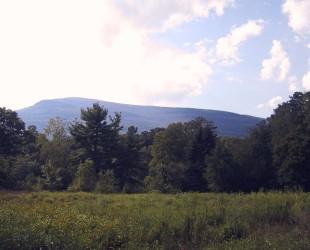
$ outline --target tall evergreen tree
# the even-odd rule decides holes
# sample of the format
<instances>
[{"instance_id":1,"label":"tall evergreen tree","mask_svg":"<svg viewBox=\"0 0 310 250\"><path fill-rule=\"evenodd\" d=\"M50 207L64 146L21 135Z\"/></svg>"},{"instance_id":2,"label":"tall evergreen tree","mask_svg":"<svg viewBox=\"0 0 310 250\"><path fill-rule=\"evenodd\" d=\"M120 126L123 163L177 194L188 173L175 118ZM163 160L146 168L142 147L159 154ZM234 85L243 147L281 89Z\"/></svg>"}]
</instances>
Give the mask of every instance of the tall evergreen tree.
<instances>
[{"instance_id":1,"label":"tall evergreen tree","mask_svg":"<svg viewBox=\"0 0 310 250\"><path fill-rule=\"evenodd\" d=\"M114 117L108 115L108 110L101 106L96 102L92 107L81 110L81 121L75 121L70 128L70 132L76 142L85 150L85 157L90 159L93 163L96 170L96 172L110 168L111 168L114 163L117 154L117 150L119 143L119 131L123 128L120 126L121 116L119 113L116 113Z\"/></svg>"},{"instance_id":2,"label":"tall evergreen tree","mask_svg":"<svg viewBox=\"0 0 310 250\"><path fill-rule=\"evenodd\" d=\"M126 134L122 135L121 140L120 147L118 151L118 159L114 173L116 178L117 178L119 187L121 191L128 192L134 192L141 191L143 184L143 180L146 174L146 170L141 158L140 147L141 147L140 140L137 128L133 126L130 126L127 131Z\"/></svg>"},{"instance_id":3,"label":"tall evergreen tree","mask_svg":"<svg viewBox=\"0 0 310 250\"><path fill-rule=\"evenodd\" d=\"M203 118L197 118L192 121L185 124L186 130L190 132L191 143L189 156L187 168L185 174L185 185L184 189L187 191L207 191L207 184L206 180L203 175L206 167L205 160L206 157L211 151L215 146L216 140L216 134L215 130L216 128L213 123L208 121Z\"/></svg>"}]
</instances>

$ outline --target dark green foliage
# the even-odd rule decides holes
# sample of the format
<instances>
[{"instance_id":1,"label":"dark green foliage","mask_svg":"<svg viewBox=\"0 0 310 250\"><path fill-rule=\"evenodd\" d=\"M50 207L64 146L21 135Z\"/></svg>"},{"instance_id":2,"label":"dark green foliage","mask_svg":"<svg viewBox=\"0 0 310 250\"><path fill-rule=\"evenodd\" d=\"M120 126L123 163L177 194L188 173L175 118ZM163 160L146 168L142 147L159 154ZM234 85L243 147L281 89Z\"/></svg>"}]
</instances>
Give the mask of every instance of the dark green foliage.
<instances>
[{"instance_id":1,"label":"dark green foliage","mask_svg":"<svg viewBox=\"0 0 310 250\"><path fill-rule=\"evenodd\" d=\"M147 185L147 190L158 191L165 193L174 193L182 191L182 187L184 182L185 167L182 162L168 162L166 163L162 162L157 165L153 165L152 161L149 172L149 176L146 177L145 181L146 187Z\"/></svg>"},{"instance_id":2,"label":"dark green foliage","mask_svg":"<svg viewBox=\"0 0 310 250\"><path fill-rule=\"evenodd\" d=\"M144 131L139 135L140 147L140 154L141 164L145 167L143 168L148 169L149 164L152 159L152 155L151 150L152 152L152 146L154 143L154 141L156 134L160 132L166 130L163 128L156 128L149 131Z\"/></svg>"},{"instance_id":3,"label":"dark green foliage","mask_svg":"<svg viewBox=\"0 0 310 250\"><path fill-rule=\"evenodd\" d=\"M63 177L64 173L62 168L58 167L55 165L53 165L52 161L47 161L42 167L42 180L41 184L43 189L54 191L56 190L60 190L64 189L63 185L64 181L62 177Z\"/></svg>"},{"instance_id":4,"label":"dark green foliage","mask_svg":"<svg viewBox=\"0 0 310 250\"><path fill-rule=\"evenodd\" d=\"M184 191L207 191L208 188L206 180L203 176L206 166L205 161L205 157L209 155L211 151L215 146L216 142L216 136L217 136L215 132L216 128L213 123L209 122L202 118L198 118L186 124L186 129L190 135L192 141L191 142L189 157L189 162L188 167L185 174L185 184Z\"/></svg>"},{"instance_id":5,"label":"dark green foliage","mask_svg":"<svg viewBox=\"0 0 310 250\"><path fill-rule=\"evenodd\" d=\"M118 151L118 155L116 165L114 172L116 177L118 181L118 185L121 190L128 193L133 192L137 192L143 190L143 180L147 173L146 165L143 165L140 152L141 147L139 135L136 127L129 127L127 133L121 136L120 145Z\"/></svg>"},{"instance_id":6,"label":"dark green foliage","mask_svg":"<svg viewBox=\"0 0 310 250\"><path fill-rule=\"evenodd\" d=\"M41 171L40 166L37 160L32 157L28 155L23 155L22 154L12 157L6 157L0 156L0 189L2 188L16 190L21 190L19 189L27 190L31 190L37 187L38 181L37 177L40 175Z\"/></svg>"},{"instance_id":7,"label":"dark green foliage","mask_svg":"<svg viewBox=\"0 0 310 250\"><path fill-rule=\"evenodd\" d=\"M152 148L152 160L150 163L149 175L146 181L148 188L163 191L161 192L181 191L183 187L185 170L186 168L186 163L189 155L188 140L189 139L184 128L184 124L179 123L169 125L167 129L156 134Z\"/></svg>"},{"instance_id":8,"label":"dark green foliage","mask_svg":"<svg viewBox=\"0 0 310 250\"><path fill-rule=\"evenodd\" d=\"M248 166L245 170L245 174L247 174L248 182L246 189L254 191L261 189L267 190L276 187L276 175L275 170L272 164L273 157L272 154L271 130L268 124L263 122L256 127L256 128L252 130L250 134L245 140L245 144L244 144L246 156L244 154L243 164L248 164Z\"/></svg>"},{"instance_id":9,"label":"dark green foliage","mask_svg":"<svg viewBox=\"0 0 310 250\"><path fill-rule=\"evenodd\" d=\"M303 93L296 92L289 101L282 104L275 110L275 114L268 119L272 132L272 144L274 165L277 170L279 184L283 187L288 188L301 188L310 191L310 92Z\"/></svg>"},{"instance_id":10,"label":"dark green foliage","mask_svg":"<svg viewBox=\"0 0 310 250\"><path fill-rule=\"evenodd\" d=\"M134 193L153 190L164 192L202 192L210 190L220 192L249 192L262 190L289 189L310 191L310 92L304 93L297 92L289 100L278 107L272 116L259 124L244 138L217 137L216 128L213 123L199 117L189 122L170 124L166 129L158 128L139 134L136 127L130 126L125 134L121 132L121 116L117 112L113 117L108 115L108 110L96 103L91 107L81 110L81 121L74 121L67 132L67 124L59 118L51 119L43 134L39 134L34 126L29 126L26 130L24 124L12 110L0 109L0 188L11 189L30 189L65 190L71 185L72 189L103 192L119 192Z\"/></svg>"},{"instance_id":11,"label":"dark green foliage","mask_svg":"<svg viewBox=\"0 0 310 250\"><path fill-rule=\"evenodd\" d=\"M118 191L119 191L118 188L116 179L112 170L107 170L104 172L100 172L98 175L98 179L96 184L95 191L101 193L114 193Z\"/></svg>"},{"instance_id":12,"label":"dark green foliage","mask_svg":"<svg viewBox=\"0 0 310 250\"><path fill-rule=\"evenodd\" d=\"M23 141L23 154L30 156L35 159L36 158L37 158L40 151L40 150L39 146L37 142L37 138L39 137L39 134L35 126L29 126L25 132L24 134Z\"/></svg>"},{"instance_id":13,"label":"dark green foliage","mask_svg":"<svg viewBox=\"0 0 310 250\"><path fill-rule=\"evenodd\" d=\"M204 176L208 183L208 188L212 191L219 192L223 192L238 191L239 187L236 184L236 178L238 178L238 165L235 163L232 155L222 141L218 141L215 148L210 155L206 157L206 161L207 167Z\"/></svg>"},{"instance_id":14,"label":"dark green foliage","mask_svg":"<svg viewBox=\"0 0 310 250\"><path fill-rule=\"evenodd\" d=\"M11 162L9 158L1 156L0 157L0 189L3 188L8 189L13 188L13 184L14 182L10 175L11 164L9 163Z\"/></svg>"},{"instance_id":15,"label":"dark green foliage","mask_svg":"<svg viewBox=\"0 0 310 250\"><path fill-rule=\"evenodd\" d=\"M97 178L96 171L93 162L90 160L86 160L85 162L81 163L78 169L72 185L70 188L71 191L84 191L89 192L94 190L96 186Z\"/></svg>"},{"instance_id":16,"label":"dark green foliage","mask_svg":"<svg viewBox=\"0 0 310 250\"><path fill-rule=\"evenodd\" d=\"M116 113L114 117L108 116L108 111L101 106L96 102L91 108L83 109L81 111L81 121L76 121L70 128L70 132L76 142L84 149L86 154L86 158L91 159L97 172L111 168L115 157L116 157L119 138L119 132L121 128L120 124L121 118L120 114Z\"/></svg>"},{"instance_id":17,"label":"dark green foliage","mask_svg":"<svg viewBox=\"0 0 310 250\"><path fill-rule=\"evenodd\" d=\"M204 159L210 152L215 145L216 134L214 125L202 118L198 118L188 123L178 123L169 125L167 129L156 134L153 146L152 147L152 160L150 163L150 169L149 176L146 180L150 189L157 189L164 192L177 191L207 191L207 184L203 176L205 165Z\"/></svg>"},{"instance_id":18,"label":"dark green foliage","mask_svg":"<svg viewBox=\"0 0 310 250\"><path fill-rule=\"evenodd\" d=\"M13 189L30 189L36 182L35 178L40 173L39 166L37 159L39 152L39 150L36 144L36 140L38 133L34 126L29 126L27 130L23 121L18 117L16 112L4 108L0 108L0 188Z\"/></svg>"},{"instance_id":19,"label":"dark green foliage","mask_svg":"<svg viewBox=\"0 0 310 250\"><path fill-rule=\"evenodd\" d=\"M229 167L233 169L234 174L230 183L234 183L232 189L226 191L242 191L246 192L271 189L276 188L276 179L275 170L272 164L271 134L269 126L265 123L261 123L254 129L250 132L249 136L243 139L231 138L224 138L220 141L231 156L231 166ZM222 161L220 157L218 161Z\"/></svg>"},{"instance_id":20,"label":"dark green foliage","mask_svg":"<svg viewBox=\"0 0 310 250\"><path fill-rule=\"evenodd\" d=\"M40 166L34 157L32 157L28 155L21 155L17 157L16 157L11 167L10 176L14 182L15 188L16 189L24 190L28 190L39 189L39 181L38 176L40 176L41 171Z\"/></svg>"},{"instance_id":21,"label":"dark green foliage","mask_svg":"<svg viewBox=\"0 0 310 250\"><path fill-rule=\"evenodd\" d=\"M23 121L18 117L16 112L9 110L5 108L0 108L0 155L5 155L7 156L20 154L22 150L23 141L25 133L25 125Z\"/></svg>"}]
</instances>

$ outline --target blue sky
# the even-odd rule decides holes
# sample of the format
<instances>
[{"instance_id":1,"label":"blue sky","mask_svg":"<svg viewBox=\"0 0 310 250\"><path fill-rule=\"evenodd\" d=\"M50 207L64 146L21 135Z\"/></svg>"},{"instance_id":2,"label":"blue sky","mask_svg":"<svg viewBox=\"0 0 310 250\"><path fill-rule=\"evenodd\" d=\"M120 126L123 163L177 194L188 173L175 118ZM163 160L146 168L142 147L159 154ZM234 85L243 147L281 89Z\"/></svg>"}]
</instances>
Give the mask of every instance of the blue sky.
<instances>
[{"instance_id":1,"label":"blue sky","mask_svg":"<svg viewBox=\"0 0 310 250\"><path fill-rule=\"evenodd\" d=\"M310 14L310 0L272 0L266 1L230 0L172 0L168 1L152 0L139 1L129 0L95 0L91 2L84 0L31 0L27 1L17 0L8 1L0 0L0 83L3 90L0 94L0 105L15 109L30 105L42 99L76 96L127 103L168 106L181 106L223 110L264 117L268 116L279 103L287 100L294 91L310 91Z\"/></svg>"},{"instance_id":2,"label":"blue sky","mask_svg":"<svg viewBox=\"0 0 310 250\"><path fill-rule=\"evenodd\" d=\"M214 47L218 38L224 36L229 33L232 27L241 25L250 20L257 20L261 19L264 21L263 30L259 36L251 39L240 46L239 53L242 61L233 65L224 67L218 67L214 69L214 74L210 80L209 85L205 87L203 94L189 101L188 105L217 109L221 109L256 115L265 117L269 115L274 106L266 105L262 108L257 108L258 105L268 101L277 96L281 97L283 101L287 100L292 93L288 88L289 78L279 82L272 79L264 80L260 79L261 64L264 59L269 57L269 53L272 45L273 40L280 40L290 59L291 65L291 69L288 73L288 78L293 76L296 77L296 91L304 91L305 89L301 87L302 76L309 70L309 59L310 51L308 47L310 37L305 34L297 34L288 26L288 17L282 11L282 7L285 1L235 1L234 6L226 11L224 15L220 17L213 15L208 18L189 23L178 28L162 34L157 34L156 38L164 42L171 43L181 48L187 43L194 43L200 40L207 39L207 47Z\"/></svg>"}]
</instances>

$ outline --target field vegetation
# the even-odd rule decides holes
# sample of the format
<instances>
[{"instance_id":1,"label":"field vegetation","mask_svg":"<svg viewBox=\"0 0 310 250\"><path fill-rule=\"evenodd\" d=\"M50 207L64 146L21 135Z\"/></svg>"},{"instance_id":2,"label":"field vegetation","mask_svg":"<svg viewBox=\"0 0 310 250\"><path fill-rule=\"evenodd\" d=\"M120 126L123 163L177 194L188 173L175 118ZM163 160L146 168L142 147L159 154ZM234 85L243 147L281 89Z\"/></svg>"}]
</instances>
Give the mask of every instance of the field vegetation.
<instances>
[{"instance_id":1,"label":"field vegetation","mask_svg":"<svg viewBox=\"0 0 310 250\"><path fill-rule=\"evenodd\" d=\"M43 192L33 193L4 193L0 193L0 249L222 249L295 249L301 250L310 248L310 195L306 193L277 193L229 194L201 193L160 194L155 193L131 195L119 194L71 193L66 192L58 193Z\"/></svg>"}]
</instances>

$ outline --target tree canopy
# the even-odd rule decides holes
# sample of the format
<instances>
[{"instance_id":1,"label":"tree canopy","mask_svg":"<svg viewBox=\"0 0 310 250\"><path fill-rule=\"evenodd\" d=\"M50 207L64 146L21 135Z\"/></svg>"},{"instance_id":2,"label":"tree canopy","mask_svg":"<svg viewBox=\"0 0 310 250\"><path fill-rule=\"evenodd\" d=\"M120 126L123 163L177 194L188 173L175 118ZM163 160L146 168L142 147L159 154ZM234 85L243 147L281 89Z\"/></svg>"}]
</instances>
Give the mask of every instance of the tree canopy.
<instances>
[{"instance_id":1,"label":"tree canopy","mask_svg":"<svg viewBox=\"0 0 310 250\"><path fill-rule=\"evenodd\" d=\"M43 133L39 133L34 126L26 127L16 112L0 107L0 188L35 190L67 190L107 192L125 192L130 193L156 190L162 192L203 192L207 191L222 192L255 192L261 190L299 190L310 191L310 92L302 93L296 92L290 99L275 109L273 114L250 131L245 138L218 137L215 125L211 122L200 117L191 121L174 123L164 128L155 128L149 131L141 131L132 126L124 130L121 125L121 114L117 113L111 116L105 108L97 103L81 111L81 118L69 124L60 118L52 118L48 123Z\"/></svg>"},{"instance_id":2,"label":"tree canopy","mask_svg":"<svg viewBox=\"0 0 310 250\"><path fill-rule=\"evenodd\" d=\"M70 128L70 132L73 137L75 141L79 146L85 150L85 157L93 161L95 169L98 173L101 170L108 169L113 164L113 160L116 155L116 149L119 142L119 131L123 128L120 126L121 118L121 114L116 113L114 117L108 115L108 110L105 109L96 102L92 107L85 109L81 109L81 121L74 122Z\"/></svg>"},{"instance_id":3,"label":"tree canopy","mask_svg":"<svg viewBox=\"0 0 310 250\"><path fill-rule=\"evenodd\" d=\"M25 125L23 121L18 117L17 113L11 110L4 108L0 108L0 155L15 155L19 153L20 153L23 144L25 132Z\"/></svg>"}]
</instances>

